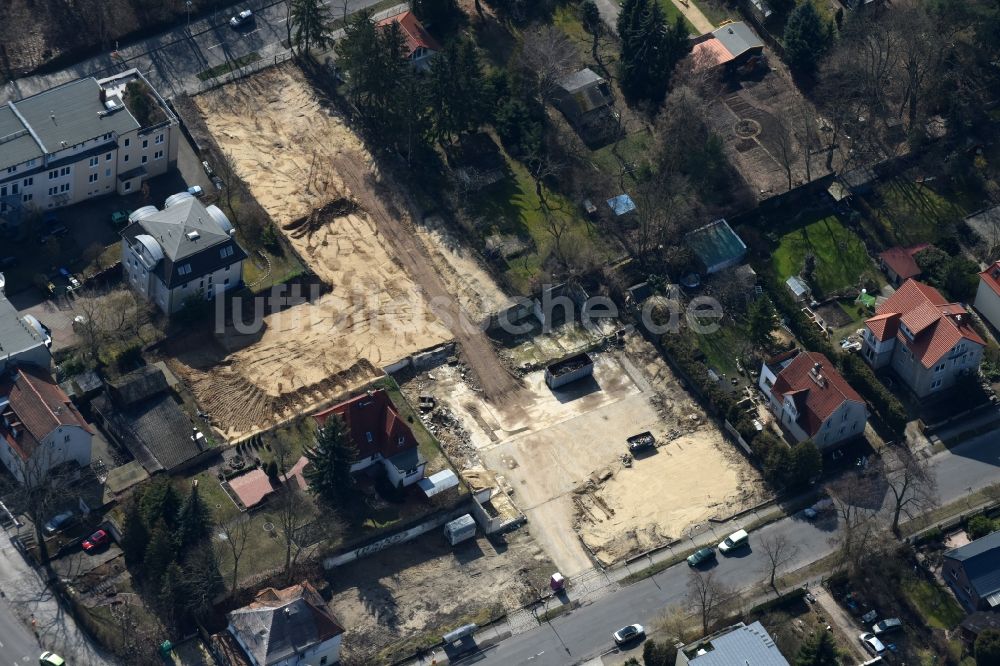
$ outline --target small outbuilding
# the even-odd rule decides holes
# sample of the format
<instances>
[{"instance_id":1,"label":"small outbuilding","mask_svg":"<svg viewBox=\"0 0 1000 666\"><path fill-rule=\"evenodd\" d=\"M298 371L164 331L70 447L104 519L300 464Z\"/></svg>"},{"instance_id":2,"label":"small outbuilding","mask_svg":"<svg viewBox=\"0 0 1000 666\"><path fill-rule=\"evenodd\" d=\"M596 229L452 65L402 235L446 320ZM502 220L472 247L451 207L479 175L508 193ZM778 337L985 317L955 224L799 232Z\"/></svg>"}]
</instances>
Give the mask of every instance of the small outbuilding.
<instances>
[{"instance_id":1,"label":"small outbuilding","mask_svg":"<svg viewBox=\"0 0 1000 666\"><path fill-rule=\"evenodd\" d=\"M703 265L705 274L712 274L738 264L745 258L747 251L747 246L733 230L725 219L719 219L686 234L686 240L687 244Z\"/></svg>"},{"instance_id":2,"label":"small outbuilding","mask_svg":"<svg viewBox=\"0 0 1000 666\"><path fill-rule=\"evenodd\" d=\"M566 77L559 82L554 93L554 103L585 140L606 136L615 124L616 118L613 105L614 101L609 83L602 77L587 67Z\"/></svg>"},{"instance_id":3,"label":"small outbuilding","mask_svg":"<svg viewBox=\"0 0 1000 666\"><path fill-rule=\"evenodd\" d=\"M592 358L586 353L580 353L551 364L545 369L545 383L553 390L575 381L592 376L594 365Z\"/></svg>"}]
</instances>

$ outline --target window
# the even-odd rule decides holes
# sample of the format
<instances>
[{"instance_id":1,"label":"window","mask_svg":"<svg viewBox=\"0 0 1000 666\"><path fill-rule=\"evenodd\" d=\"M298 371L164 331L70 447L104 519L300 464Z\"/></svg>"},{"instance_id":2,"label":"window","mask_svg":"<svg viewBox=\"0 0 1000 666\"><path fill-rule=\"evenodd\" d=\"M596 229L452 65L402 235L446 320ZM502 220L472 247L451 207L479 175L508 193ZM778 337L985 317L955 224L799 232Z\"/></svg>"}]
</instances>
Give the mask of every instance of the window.
<instances>
[{"instance_id":1,"label":"window","mask_svg":"<svg viewBox=\"0 0 1000 666\"><path fill-rule=\"evenodd\" d=\"M128 147L130 146L130 138L125 138L123 144L123 146L127 148Z\"/></svg>"},{"instance_id":2,"label":"window","mask_svg":"<svg viewBox=\"0 0 1000 666\"><path fill-rule=\"evenodd\" d=\"M27 162L27 168L34 167L36 163L36 159L32 159Z\"/></svg>"},{"instance_id":3,"label":"window","mask_svg":"<svg viewBox=\"0 0 1000 666\"><path fill-rule=\"evenodd\" d=\"M50 180L58 177L58 170L53 170L48 173L48 177Z\"/></svg>"},{"instance_id":4,"label":"window","mask_svg":"<svg viewBox=\"0 0 1000 666\"><path fill-rule=\"evenodd\" d=\"M91 157L89 160L89 166L93 168L93 167L97 167L99 162L99 158L97 157Z\"/></svg>"},{"instance_id":5,"label":"window","mask_svg":"<svg viewBox=\"0 0 1000 666\"><path fill-rule=\"evenodd\" d=\"M164 140L164 136L161 132L155 139L155 144L162 144Z\"/></svg>"},{"instance_id":6,"label":"window","mask_svg":"<svg viewBox=\"0 0 1000 666\"><path fill-rule=\"evenodd\" d=\"M15 165L7 168L7 172L8 174L13 173L17 171L17 165Z\"/></svg>"},{"instance_id":7,"label":"window","mask_svg":"<svg viewBox=\"0 0 1000 666\"><path fill-rule=\"evenodd\" d=\"M148 140L143 140L142 144L142 148L144 149L148 148Z\"/></svg>"},{"instance_id":8,"label":"window","mask_svg":"<svg viewBox=\"0 0 1000 666\"><path fill-rule=\"evenodd\" d=\"M71 171L71 167L68 166L66 167L61 168L60 173L61 176L65 176L69 175Z\"/></svg>"},{"instance_id":9,"label":"window","mask_svg":"<svg viewBox=\"0 0 1000 666\"><path fill-rule=\"evenodd\" d=\"M228 246L220 249L220 254L221 258L225 258L229 257L233 255L234 251L232 246Z\"/></svg>"},{"instance_id":10,"label":"window","mask_svg":"<svg viewBox=\"0 0 1000 666\"><path fill-rule=\"evenodd\" d=\"M944 370L946 364L942 363L941 363L934 368L934 373L938 373Z\"/></svg>"},{"instance_id":11,"label":"window","mask_svg":"<svg viewBox=\"0 0 1000 666\"><path fill-rule=\"evenodd\" d=\"M112 157L112 152L111 154L110 152L105 155L105 161L111 161Z\"/></svg>"},{"instance_id":12,"label":"window","mask_svg":"<svg viewBox=\"0 0 1000 666\"><path fill-rule=\"evenodd\" d=\"M123 158L123 162L128 162L130 156L127 154L125 154Z\"/></svg>"},{"instance_id":13,"label":"window","mask_svg":"<svg viewBox=\"0 0 1000 666\"><path fill-rule=\"evenodd\" d=\"M148 158L146 155L142 155L141 158L141 164L146 164L148 160Z\"/></svg>"},{"instance_id":14,"label":"window","mask_svg":"<svg viewBox=\"0 0 1000 666\"><path fill-rule=\"evenodd\" d=\"M28 177L30 178L25 178L23 181L23 186L25 187L32 186L33 184L33 177Z\"/></svg>"},{"instance_id":15,"label":"window","mask_svg":"<svg viewBox=\"0 0 1000 666\"><path fill-rule=\"evenodd\" d=\"M228 279L227 277L224 282L225 285L229 285L230 281L229 277Z\"/></svg>"},{"instance_id":16,"label":"window","mask_svg":"<svg viewBox=\"0 0 1000 666\"><path fill-rule=\"evenodd\" d=\"M65 435L64 438L64 443L68 443L69 442L71 438L70 435Z\"/></svg>"},{"instance_id":17,"label":"window","mask_svg":"<svg viewBox=\"0 0 1000 666\"><path fill-rule=\"evenodd\" d=\"M5 213L7 210L7 205L6 203L0 202L0 214Z\"/></svg>"},{"instance_id":18,"label":"window","mask_svg":"<svg viewBox=\"0 0 1000 666\"><path fill-rule=\"evenodd\" d=\"M366 432L366 438L368 443L372 443L373 441L373 437L372 433L370 431Z\"/></svg>"},{"instance_id":19,"label":"window","mask_svg":"<svg viewBox=\"0 0 1000 666\"><path fill-rule=\"evenodd\" d=\"M48 193L51 197L51 195L55 195L58 191L58 187L54 186L48 189Z\"/></svg>"},{"instance_id":20,"label":"window","mask_svg":"<svg viewBox=\"0 0 1000 666\"><path fill-rule=\"evenodd\" d=\"M92 183L97 181L100 174L94 173L93 174L89 174L88 178L88 182Z\"/></svg>"},{"instance_id":21,"label":"window","mask_svg":"<svg viewBox=\"0 0 1000 666\"><path fill-rule=\"evenodd\" d=\"M186 264L178 267L178 275L186 275L191 273L191 268L190 264Z\"/></svg>"},{"instance_id":22,"label":"window","mask_svg":"<svg viewBox=\"0 0 1000 666\"><path fill-rule=\"evenodd\" d=\"M106 141L107 140L111 139L112 135L111 133L107 133L103 135L102 139Z\"/></svg>"},{"instance_id":23,"label":"window","mask_svg":"<svg viewBox=\"0 0 1000 666\"><path fill-rule=\"evenodd\" d=\"M111 169L109 168L108 167L105 171L105 177L110 177L111 175Z\"/></svg>"},{"instance_id":24,"label":"window","mask_svg":"<svg viewBox=\"0 0 1000 666\"><path fill-rule=\"evenodd\" d=\"M940 387L942 383L942 380L938 379L931 382L930 387L932 390Z\"/></svg>"},{"instance_id":25,"label":"window","mask_svg":"<svg viewBox=\"0 0 1000 666\"><path fill-rule=\"evenodd\" d=\"M30 194L25 194L21 197L23 202L28 202L32 200L33 198L33 194L28 193Z\"/></svg>"},{"instance_id":26,"label":"window","mask_svg":"<svg viewBox=\"0 0 1000 666\"><path fill-rule=\"evenodd\" d=\"M123 188L124 191L130 191L132 185L131 181L126 181Z\"/></svg>"},{"instance_id":27,"label":"window","mask_svg":"<svg viewBox=\"0 0 1000 666\"><path fill-rule=\"evenodd\" d=\"M59 186L59 191L61 192L65 192L69 191L70 187L69 183L64 183Z\"/></svg>"},{"instance_id":28,"label":"window","mask_svg":"<svg viewBox=\"0 0 1000 666\"><path fill-rule=\"evenodd\" d=\"M154 159L160 159L162 158L164 154L163 150L159 150L154 153Z\"/></svg>"},{"instance_id":29,"label":"window","mask_svg":"<svg viewBox=\"0 0 1000 666\"><path fill-rule=\"evenodd\" d=\"M328 663L327 662L328 657L326 656L321 657L320 666L324 666Z\"/></svg>"},{"instance_id":30,"label":"window","mask_svg":"<svg viewBox=\"0 0 1000 666\"><path fill-rule=\"evenodd\" d=\"M15 183L11 185L11 195L15 195L19 193L19 184Z\"/></svg>"},{"instance_id":31,"label":"window","mask_svg":"<svg viewBox=\"0 0 1000 666\"><path fill-rule=\"evenodd\" d=\"M8 190L6 184L5 186L0 186L0 197L4 197L8 195Z\"/></svg>"}]
</instances>

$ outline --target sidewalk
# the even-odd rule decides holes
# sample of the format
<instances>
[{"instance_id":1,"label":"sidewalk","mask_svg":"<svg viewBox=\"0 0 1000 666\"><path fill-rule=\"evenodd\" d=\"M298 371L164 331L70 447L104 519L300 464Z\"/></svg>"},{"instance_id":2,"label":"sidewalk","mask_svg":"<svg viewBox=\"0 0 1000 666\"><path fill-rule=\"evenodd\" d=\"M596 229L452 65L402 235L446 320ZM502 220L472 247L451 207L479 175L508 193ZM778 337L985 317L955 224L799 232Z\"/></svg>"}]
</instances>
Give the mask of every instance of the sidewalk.
<instances>
[{"instance_id":1,"label":"sidewalk","mask_svg":"<svg viewBox=\"0 0 1000 666\"><path fill-rule=\"evenodd\" d=\"M79 628L72 617L59 603L51 591L47 588L38 572L29 565L22 554L13 544L7 534L0 535L0 585L12 610L26 626L30 626L31 618L35 618L39 645L44 649L54 651L75 666L103 666L116 663L113 659L98 652L89 639Z\"/></svg>"},{"instance_id":2,"label":"sidewalk","mask_svg":"<svg viewBox=\"0 0 1000 666\"><path fill-rule=\"evenodd\" d=\"M715 27L694 3L693 0L671 0L675 6L693 26L699 34L705 34L714 30Z\"/></svg>"}]
</instances>

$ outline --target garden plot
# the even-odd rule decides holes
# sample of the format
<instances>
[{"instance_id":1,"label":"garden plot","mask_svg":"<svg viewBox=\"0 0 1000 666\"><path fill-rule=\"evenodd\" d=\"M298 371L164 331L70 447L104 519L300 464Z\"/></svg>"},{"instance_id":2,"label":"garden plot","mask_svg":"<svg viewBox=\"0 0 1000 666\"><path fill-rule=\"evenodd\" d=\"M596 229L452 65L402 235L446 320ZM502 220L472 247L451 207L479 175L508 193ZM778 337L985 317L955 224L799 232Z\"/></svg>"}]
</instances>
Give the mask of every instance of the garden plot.
<instances>
[{"instance_id":1,"label":"garden plot","mask_svg":"<svg viewBox=\"0 0 1000 666\"><path fill-rule=\"evenodd\" d=\"M595 354L595 375L552 392L545 384L542 370L524 376L525 389L500 406L484 404L456 368L444 367L414 378L404 390L431 395L448 410L450 427L462 434L456 439L439 432L443 445L470 466L480 464L497 473L512 490L514 503L528 516L530 529L565 575L575 575L593 566L590 553L605 565L672 540L711 517L724 517L757 502L764 493L760 477L706 418L656 352L640 335L628 334L623 347ZM641 455L629 467L621 458L627 452L626 437L649 430L661 444L654 454Z\"/></svg>"}]
</instances>

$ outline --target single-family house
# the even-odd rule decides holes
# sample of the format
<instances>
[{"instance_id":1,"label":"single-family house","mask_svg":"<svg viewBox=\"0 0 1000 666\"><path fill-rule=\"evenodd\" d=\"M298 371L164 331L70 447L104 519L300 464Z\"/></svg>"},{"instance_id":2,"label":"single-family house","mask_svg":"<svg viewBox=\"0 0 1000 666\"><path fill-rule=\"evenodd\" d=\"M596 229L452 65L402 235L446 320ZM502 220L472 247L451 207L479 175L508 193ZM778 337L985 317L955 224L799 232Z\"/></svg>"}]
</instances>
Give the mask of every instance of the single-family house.
<instances>
[{"instance_id":1,"label":"single-family house","mask_svg":"<svg viewBox=\"0 0 1000 666\"><path fill-rule=\"evenodd\" d=\"M980 610L996 610L1000 605L1000 530L960 547L944 552L942 567L942 576L966 610L970 612Z\"/></svg>"},{"instance_id":2,"label":"single-family house","mask_svg":"<svg viewBox=\"0 0 1000 666\"><path fill-rule=\"evenodd\" d=\"M979 274L980 279L974 303L975 309L996 329L1000 329L1000 261L996 261Z\"/></svg>"},{"instance_id":3,"label":"single-family house","mask_svg":"<svg viewBox=\"0 0 1000 666\"><path fill-rule=\"evenodd\" d=\"M810 438L820 449L828 448L863 434L867 420L867 409L864 400L844 379L825 355L814 352L794 350L770 360L762 365L758 386L768 399L769 407L784 430L798 443Z\"/></svg>"},{"instance_id":4,"label":"single-family house","mask_svg":"<svg viewBox=\"0 0 1000 666\"><path fill-rule=\"evenodd\" d=\"M612 92L610 85L604 78L587 67L565 77L558 82L553 94L554 105L561 111L584 140L599 139L613 134L617 121Z\"/></svg>"},{"instance_id":5,"label":"single-family house","mask_svg":"<svg viewBox=\"0 0 1000 666\"><path fill-rule=\"evenodd\" d=\"M751 71L765 65L764 44L745 22L731 22L695 39L692 48L691 56L695 67L699 70L710 70L719 69L725 72L744 71Z\"/></svg>"},{"instance_id":6,"label":"single-family house","mask_svg":"<svg viewBox=\"0 0 1000 666\"><path fill-rule=\"evenodd\" d=\"M733 230L725 219L719 219L688 233L685 238L687 244L700 262L704 272L709 275L739 264L747 254L747 246L743 241Z\"/></svg>"},{"instance_id":7,"label":"single-family house","mask_svg":"<svg viewBox=\"0 0 1000 666\"><path fill-rule=\"evenodd\" d=\"M923 243L907 247L892 247L882 252L878 256L880 265L892 284L897 287L908 279L916 279L920 277L921 271L915 259L916 254L931 247L931 244Z\"/></svg>"},{"instance_id":8,"label":"single-family house","mask_svg":"<svg viewBox=\"0 0 1000 666\"><path fill-rule=\"evenodd\" d=\"M51 364L50 338L38 320L30 316L22 317L6 297L0 291L0 374L17 364L29 364L48 370Z\"/></svg>"},{"instance_id":9,"label":"single-family house","mask_svg":"<svg viewBox=\"0 0 1000 666\"><path fill-rule=\"evenodd\" d=\"M122 230L122 263L127 281L131 287L169 316L179 311L191 300L211 299L242 284L242 264L248 255L235 240L233 226L223 212L215 205L206 206L191 194L184 192L167 197L163 211L147 205L129 215L130 224Z\"/></svg>"},{"instance_id":10,"label":"single-family house","mask_svg":"<svg viewBox=\"0 0 1000 666\"><path fill-rule=\"evenodd\" d=\"M754 666L790 666L761 623L757 621L749 625L742 622L723 629L689 644L682 646L677 652L675 666L740 666L747 664Z\"/></svg>"},{"instance_id":11,"label":"single-family house","mask_svg":"<svg viewBox=\"0 0 1000 666\"><path fill-rule=\"evenodd\" d=\"M384 28L394 24L398 26L404 38L404 49L406 57L413 67L419 71L429 71L434 56L442 50L441 46L428 32L413 12L405 11L400 14L378 21L377 26Z\"/></svg>"},{"instance_id":12,"label":"single-family house","mask_svg":"<svg viewBox=\"0 0 1000 666\"><path fill-rule=\"evenodd\" d=\"M0 460L20 483L33 484L42 482L50 470L66 463L74 463L80 467L87 467L91 461L92 434L87 424L63 390L56 383L47 370L31 365L19 365L6 372L0 382Z\"/></svg>"},{"instance_id":13,"label":"single-family house","mask_svg":"<svg viewBox=\"0 0 1000 666\"><path fill-rule=\"evenodd\" d=\"M332 414L338 415L344 422L350 437L358 452L358 459L352 466L352 472L358 472L378 464L383 468L390 482L397 486L408 486L416 483L424 477L426 461L418 450L418 443L409 425L401 418L388 393L383 388L369 391L317 413L315 417L321 427Z\"/></svg>"},{"instance_id":14,"label":"single-family house","mask_svg":"<svg viewBox=\"0 0 1000 666\"><path fill-rule=\"evenodd\" d=\"M229 664L239 664L241 657L252 666L331 666L339 662L339 655L344 629L312 585L306 581L283 589L267 588L260 591L251 603L228 614L227 634L237 643L242 654L237 653L226 659Z\"/></svg>"},{"instance_id":15,"label":"single-family house","mask_svg":"<svg viewBox=\"0 0 1000 666\"><path fill-rule=\"evenodd\" d=\"M106 390L91 402L93 412L115 443L129 451L148 473L181 471L194 464L211 449L209 442L198 426L179 405L174 393L176 379L161 367L154 365L144 367L106 384Z\"/></svg>"},{"instance_id":16,"label":"single-family house","mask_svg":"<svg viewBox=\"0 0 1000 666\"><path fill-rule=\"evenodd\" d=\"M962 375L977 374L985 343L970 324L969 314L961 304L949 302L934 288L911 279L904 282L894 294L876 307L876 315L866 320L862 356L875 369L889 367L920 399L952 387Z\"/></svg>"}]
</instances>

